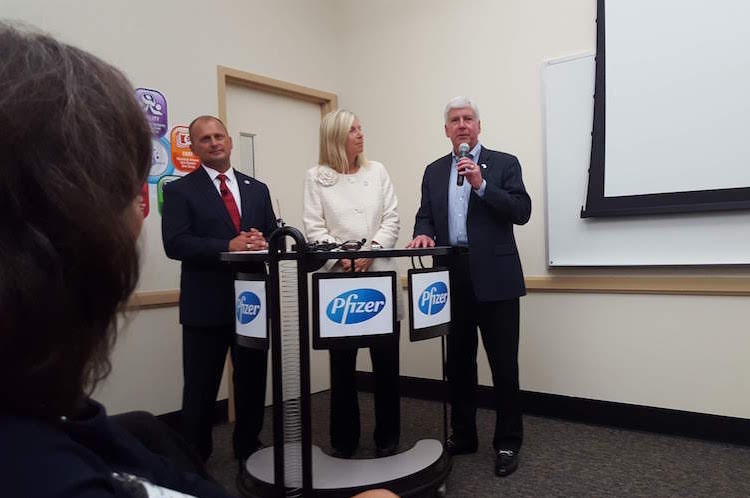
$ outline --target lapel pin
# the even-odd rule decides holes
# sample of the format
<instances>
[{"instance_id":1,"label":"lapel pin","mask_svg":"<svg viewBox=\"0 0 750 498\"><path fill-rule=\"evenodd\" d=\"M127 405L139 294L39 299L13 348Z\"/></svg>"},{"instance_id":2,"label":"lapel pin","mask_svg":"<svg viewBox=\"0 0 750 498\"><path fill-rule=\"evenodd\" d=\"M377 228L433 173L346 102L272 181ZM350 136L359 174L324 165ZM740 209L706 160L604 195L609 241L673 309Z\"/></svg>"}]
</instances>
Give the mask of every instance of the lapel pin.
<instances>
[{"instance_id":1,"label":"lapel pin","mask_svg":"<svg viewBox=\"0 0 750 498\"><path fill-rule=\"evenodd\" d=\"M246 179L245 178L244 183L247 185L251 184L250 183L250 181Z\"/></svg>"},{"instance_id":2,"label":"lapel pin","mask_svg":"<svg viewBox=\"0 0 750 498\"><path fill-rule=\"evenodd\" d=\"M483 163L482 162L481 167L484 169L488 168L487 167L487 165Z\"/></svg>"}]
</instances>

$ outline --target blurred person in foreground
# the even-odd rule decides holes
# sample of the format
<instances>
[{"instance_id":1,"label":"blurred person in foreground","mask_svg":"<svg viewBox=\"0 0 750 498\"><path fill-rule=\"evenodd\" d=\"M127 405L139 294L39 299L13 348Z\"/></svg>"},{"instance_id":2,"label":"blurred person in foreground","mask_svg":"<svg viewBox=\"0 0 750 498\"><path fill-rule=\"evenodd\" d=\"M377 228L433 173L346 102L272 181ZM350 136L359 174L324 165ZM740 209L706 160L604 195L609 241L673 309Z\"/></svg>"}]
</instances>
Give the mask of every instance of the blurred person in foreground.
<instances>
[{"instance_id":1,"label":"blurred person in foreground","mask_svg":"<svg viewBox=\"0 0 750 498\"><path fill-rule=\"evenodd\" d=\"M308 170L305 178L303 204L303 219L306 238L311 242L342 242L365 239L371 247L391 248L395 246L400 229L397 200L392 182L382 163L367 160L364 155L364 136L360 120L348 110L337 110L326 115L320 124L319 165ZM350 459L358 448L360 433L360 420L355 378L357 348L331 348L330 354L331 401L330 414L330 434L333 456ZM400 435L399 359L398 331L385 344L369 347L375 378L375 429L376 457L390 456L397 451ZM388 258L369 259L360 257L353 262L355 272L395 270L395 264ZM322 270L343 272L352 271L351 260L330 260Z\"/></svg>"},{"instance_id":2,"label":"blurred person in foreground","mask_svg":"<svg viewBox=\"0 0 750 498\"><path fill-rule=\"evenodd\" d=\"M169 490L200 497L228 497L218 485L186 469L201 473L201 466L181 466L149 450L88 395L110 371L110 353L117 336L117 312L133 291L139 276L137 241L143 220L139 195L151 162L150 130L130 84L118 70L88 53L32 31L0 23L0 144L5 152L0 167L0 260L0 487L2 496L67 497L147 496L171 496ZM169 443L179 452L183 447L177 437L166 434L156 438Z\"/></svg>"}]
</instances>

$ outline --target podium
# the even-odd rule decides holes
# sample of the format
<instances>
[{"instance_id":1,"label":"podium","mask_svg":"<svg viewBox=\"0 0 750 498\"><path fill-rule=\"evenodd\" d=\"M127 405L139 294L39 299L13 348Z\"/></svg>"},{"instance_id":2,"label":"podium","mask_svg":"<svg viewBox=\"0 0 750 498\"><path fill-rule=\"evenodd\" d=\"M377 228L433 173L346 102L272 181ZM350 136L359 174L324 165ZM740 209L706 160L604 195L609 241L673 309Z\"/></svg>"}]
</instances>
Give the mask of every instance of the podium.
<instances>
[{"instance_id":1,"label":"podium","mask_svg":"<svg viewBox=\"0 0 750 498\"><path fill-rule=\"evenodd\" d=\"M246 497L348 497L368 489L387 488L403 497L444 496L445 481L451 469L450 456L445 452L443 442L433 439L420 440L408 450L386 457L370 459L341 459L324 454L321 449L312 444L310 394L310 326L308 318L308 274L319 269L330 259L383 258L430 256L450 256L454 250L448 246L425 249L377 249L350 251L308 251L304 236L294 227L283 226L270 235L268 252L223 252L220 259L231 264L236 277L238 343L245 347L267 348L270 342L272 358L273 425L273 446L259 450L249 457L237 482L240 492ZM366 347L378 340L377 334L372 336L336 338L326 337L317 325L319 310L313 310L316 318L314 346L325 349L330 341L346 340L351 347ZM248 268L259 262L267 262L268 276L247 273ZM263 332L245 331L246 325L268 325L259 329L271 331L264 337ZM266 304L264 309L254 292L241 289L262 289ZM246 315L262 308L266 314L253 324L254 315ZM390 272L374 272L355 275L383 277ZM295 241L291 251L286 250L288 236ZM361 309L378 311L379 307L362 304ZM444 437L448 418L443 405ZM395 301L390 308L395 326ZM437 337L432 326L427 337ZM444 341L441 362L444 370ZM349 299L345 304L355 310ZM395 272L392 276L395 290Z\"/></svg>"}]
</instances>

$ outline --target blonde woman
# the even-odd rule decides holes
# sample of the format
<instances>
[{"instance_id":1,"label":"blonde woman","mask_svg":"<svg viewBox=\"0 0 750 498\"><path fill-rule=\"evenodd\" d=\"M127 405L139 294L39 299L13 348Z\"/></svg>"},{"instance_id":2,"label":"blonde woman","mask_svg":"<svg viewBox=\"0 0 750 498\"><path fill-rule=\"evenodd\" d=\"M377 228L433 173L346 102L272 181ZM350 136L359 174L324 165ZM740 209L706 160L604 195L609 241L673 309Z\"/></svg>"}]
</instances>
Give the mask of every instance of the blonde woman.
<instances>
[{"instance_id":1,"label":"blonde woman","mask_svg":"<svg viewBox=\"0 0 750 498\"><path fill-rule=\"evenodd\" d=\"M363 154L364 136L359 119L350 111L338 110L327 114L321 122L319 165L308 170L305 180L303 222L308 241L334 241L340 243L345 241L366 239L368 244L390 249L395 246L400 230L396 196L389 175L381 163L367 160ZM357 393L354 379L357 349L330 349L331 397L330 432L333 455L342 458L350 458L358 448L360 428ZM400 414L398 384L399 369L398 336L389 344L369 348L375 376L375 430L376 456L386 456L396 452L400 435ZM370 259L360 258L353 261L355 272L386 270L395 269L394 263L387 259ZM331 271L352 271L349 259L331 260L323 269Z\"/></svg>"}]
</instances>

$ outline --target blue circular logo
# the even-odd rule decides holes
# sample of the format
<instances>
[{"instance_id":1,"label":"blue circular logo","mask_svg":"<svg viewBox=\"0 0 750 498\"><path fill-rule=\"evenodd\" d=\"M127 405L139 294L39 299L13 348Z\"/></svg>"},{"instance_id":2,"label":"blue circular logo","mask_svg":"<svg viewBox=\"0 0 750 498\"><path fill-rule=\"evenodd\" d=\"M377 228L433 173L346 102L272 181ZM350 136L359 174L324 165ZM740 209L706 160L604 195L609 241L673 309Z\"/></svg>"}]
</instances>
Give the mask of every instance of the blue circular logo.
<instances>
[{"instance_id":1,"label":"blue circular logo","mask_svg":"<svg viewBox=\"0 0 750 498\"><path fill-rule=\"evenodd\" d=\"M255 293L248 291L243 291L238 297L236 303L236 315L237 321L241 324L247 324L254 320L259 315L261 307L261 303L259 298Z\"/></svg>"},{"instance_id":2,"label":"blue circular logo","mask_svg":"<svg viewBox=\"0 0 750 498\"><path fill-rule=\"evenodd\" d=\"M419 295L418 302L418 308L420 312L426 315L434 315L440 312L445 306L448 300L448 291L446 283L441 281L437 281L427 286Z\"/></svg>"},{"instance_id":3,"label":"blue circular logo","mask_svg":"<svg viewBox=\"0 0 750 498\"><path fill-rule=\"evenodd\" d=\"M329 319L335 323L344 324L353 324L363 322L372 318L381 312L386 303L384 294L375 289L356 289L347 291L332 299L327 306L326 313Z\"/></svg>"}]
</instances>

